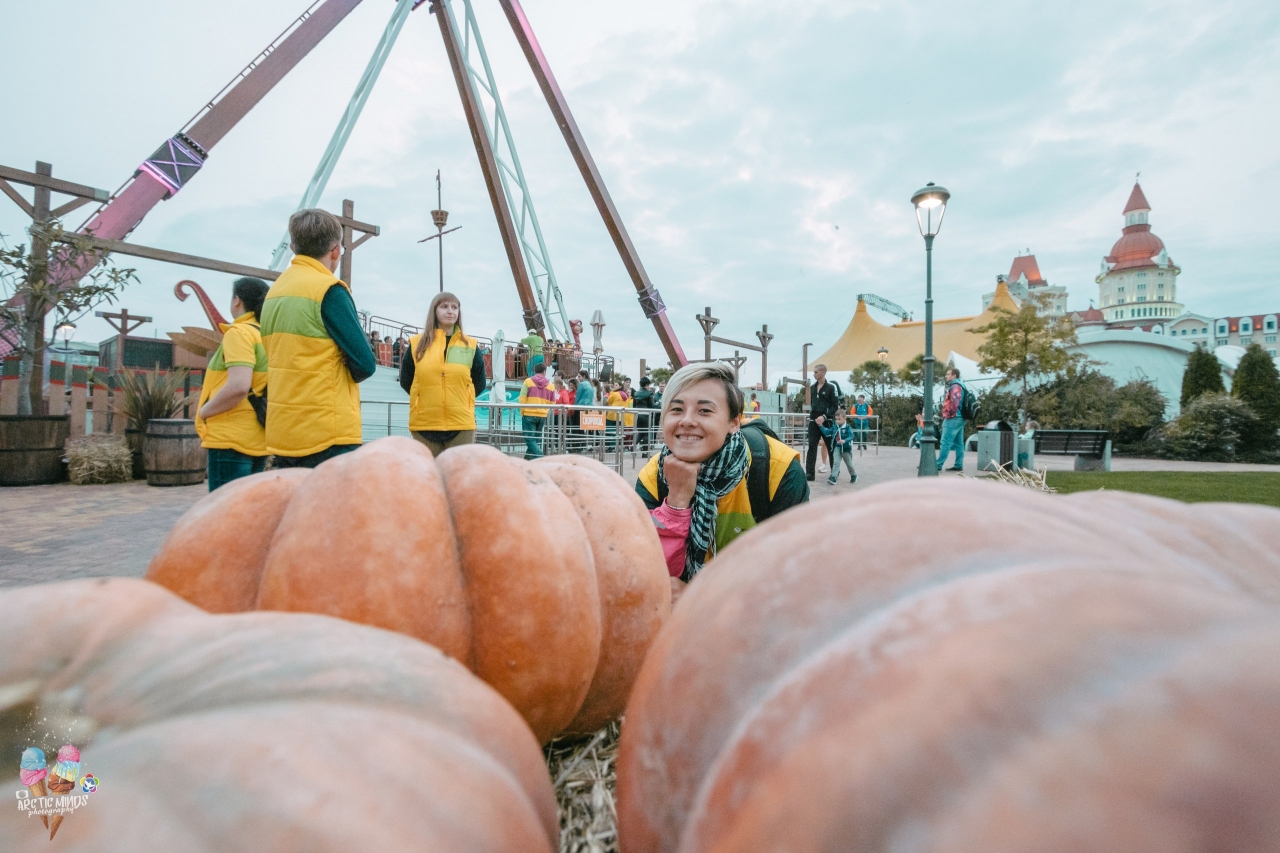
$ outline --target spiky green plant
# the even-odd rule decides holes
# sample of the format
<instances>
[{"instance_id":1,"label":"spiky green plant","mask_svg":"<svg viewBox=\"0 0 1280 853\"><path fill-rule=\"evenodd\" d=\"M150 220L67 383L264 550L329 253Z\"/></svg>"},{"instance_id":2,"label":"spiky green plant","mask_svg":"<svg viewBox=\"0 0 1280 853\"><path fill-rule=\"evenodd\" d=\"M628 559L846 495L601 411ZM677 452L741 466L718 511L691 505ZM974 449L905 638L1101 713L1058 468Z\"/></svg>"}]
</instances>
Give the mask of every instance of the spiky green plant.
<instances>
[{"instance_id":1,"label":"spiky green plant","mask_svg":"<svg viewBox=\"0 0 1280 853\"><path fill-rule=\"evenodd\" d=\"M157 368L153 370L124 370L119 374L120 386L116 392L116 411L128 417L130 429L145 430L149 420L171 418L190 401L183 393L189 371L185 368L176 368L166 372Z\"/></svg>"}]
</instances>

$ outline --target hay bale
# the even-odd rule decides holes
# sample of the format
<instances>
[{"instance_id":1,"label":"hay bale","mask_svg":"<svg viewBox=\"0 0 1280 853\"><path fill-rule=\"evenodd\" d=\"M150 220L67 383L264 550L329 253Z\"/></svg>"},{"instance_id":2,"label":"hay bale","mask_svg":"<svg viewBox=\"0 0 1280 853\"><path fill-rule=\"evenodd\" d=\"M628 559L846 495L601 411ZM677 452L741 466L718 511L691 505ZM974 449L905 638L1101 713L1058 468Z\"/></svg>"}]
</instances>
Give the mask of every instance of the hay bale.
<instances>
[{"instance_id":1,"label":"hay bale","mask_svg":"<svg viewBox=\"0 0 1280 853\"><path fill-rule=\"evenodd\" d=\"M614 721L590 737L561 738L553 741L544 748L548 769L554 782L560 814L560 853L615 853L618 849L614 792L616 777L616 761L620 724Z\"/></svg>"},{"instance_id":2,"label":"hay bale","mask_svg":"<svg viewBox=\"0 0 1280 853\"><path fill-rule=\"evenodd\" d=\"M68 475L71 483L77 485L118 483L132 481L132 456L124 437L117 435L102 434L71 438L64 444L68 465Z\"/></svg>"}]
</instances>

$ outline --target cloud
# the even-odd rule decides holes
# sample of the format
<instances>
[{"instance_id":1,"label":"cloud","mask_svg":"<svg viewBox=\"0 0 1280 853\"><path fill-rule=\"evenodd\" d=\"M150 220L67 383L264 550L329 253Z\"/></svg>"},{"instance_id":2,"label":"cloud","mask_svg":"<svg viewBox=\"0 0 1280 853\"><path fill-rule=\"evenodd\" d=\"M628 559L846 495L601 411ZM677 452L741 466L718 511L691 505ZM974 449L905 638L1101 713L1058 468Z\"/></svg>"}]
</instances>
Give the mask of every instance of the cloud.
<instances>
[{"instance_id":1,"label":"cloud","mask_svg":"<svg viewBox=\"0 0 1280 853\"><path fill-rule=\"evenodd\" d=\"M525 6L650 277L660 290L687 352L702 351L694 315L710 302L726 336L747 340L765 322L774 334L772 366L797 366L802 342L825 348L846 325L857 292L876 292L921 313L925 258L908 199L927 180L947 185L954 196L933 255L938 316L972 313L1017 251L1030 246L1051 283L1068 285L1074 308L1095 297L1097 262L1119 235L1121 210L1137 170L1153 206L1152 225L1183 269L1179 294L1190 309L1211 315L1272 310L1268 260L1280 247L1270 215L1258 215L1258 201L1280 194L1275 103L1280 100L1280 8L1266 2L989 4L808 2L787 7L751 0L632 4L546 0ZM446 282L463 296L471 329L520 328L520 306L433 17L421 9L410 18L324 199L326 206L355 198L359 217L384 226L355 256L359 304L379 314L418 322L436 285L435 247L414 242L429 233L436 169L443 170L450 222L464 227L445 239ZM135 0L61 25L51 83L67 87L92 75L107 96L79 107L75 119L10 87L2 97L36 119L6 132L0 161L14 165L42 156L70 179L112 186L284 24L295 4L227 0L216 13L168 6L160 29L208 36L142 43L107 60L89 46L128 35L129 21L154 11L154 4ZM364 4L219 146L199 179L148 217L135 240L261 264L303 188L389 11L384 5ZM478 2L477 13L569 313L585 319L598 307L607 315L606 344L632 373L637 359L664 360L622 264L500 11ZM152 265L128 302L148 309L165 329L194 322L190 307L166 296L181 271ZM54 9L34 4L9 16L13 32L42 32L54 25ZM0 61L5 80L21 80L38 56L20 40ZM18 220L7 211L0 229L11 234Z\"/></svg>"}]
</instances>

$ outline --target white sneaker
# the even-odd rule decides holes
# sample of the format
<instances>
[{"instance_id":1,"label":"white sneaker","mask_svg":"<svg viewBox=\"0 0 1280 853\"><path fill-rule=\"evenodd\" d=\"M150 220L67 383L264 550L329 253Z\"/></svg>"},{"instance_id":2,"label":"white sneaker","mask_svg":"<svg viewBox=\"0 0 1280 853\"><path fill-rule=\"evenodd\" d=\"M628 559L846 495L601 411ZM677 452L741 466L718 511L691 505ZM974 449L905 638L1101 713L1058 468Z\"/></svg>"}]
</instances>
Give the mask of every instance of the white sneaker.
<instances>
[{"instance_id":1,"label":"white sneaker","mask_svg":"<svg viewBox=\"0 0 1280 853\"><path fill-rule=\"evenodd\" d=\"M830 470L828 465L820 462L817 467L817 471L820 473L826 473Z\"/></svg>"}]
</instances>

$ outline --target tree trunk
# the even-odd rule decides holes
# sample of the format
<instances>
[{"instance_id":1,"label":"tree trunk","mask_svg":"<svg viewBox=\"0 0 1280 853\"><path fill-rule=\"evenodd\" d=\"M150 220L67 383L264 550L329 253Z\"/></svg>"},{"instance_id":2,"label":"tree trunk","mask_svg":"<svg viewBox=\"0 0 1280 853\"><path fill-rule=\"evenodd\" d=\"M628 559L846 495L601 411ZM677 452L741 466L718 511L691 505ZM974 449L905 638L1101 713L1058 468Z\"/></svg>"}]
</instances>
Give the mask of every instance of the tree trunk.
<instances>
[{"instance_id":1,"label":"tree trunk","mask_svg":"<svg viewBox=\"0 0 1280 853\"><path fill-rule=\"evenodd\" d=\"M1025 373L1022 379L1022 385L1019 416L1019 432L1020 434L1026 431L1026 412L1028 399L1027 379Z\"/></svg>"},{"instance_id":2,"label":"tree trunk","mask_svg":"<svg viewBox=\"0 0 1280 853\"><path fill-rule=\"evenodd\" d=\"M28 383L28 398L30 414L41 415L45 414L43 396L44 373L43 369L44 361L44 315L34 318L31 322L33 328L30 334L29 360L31 365Z\"/></svg>"}]
</instances>

